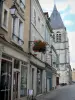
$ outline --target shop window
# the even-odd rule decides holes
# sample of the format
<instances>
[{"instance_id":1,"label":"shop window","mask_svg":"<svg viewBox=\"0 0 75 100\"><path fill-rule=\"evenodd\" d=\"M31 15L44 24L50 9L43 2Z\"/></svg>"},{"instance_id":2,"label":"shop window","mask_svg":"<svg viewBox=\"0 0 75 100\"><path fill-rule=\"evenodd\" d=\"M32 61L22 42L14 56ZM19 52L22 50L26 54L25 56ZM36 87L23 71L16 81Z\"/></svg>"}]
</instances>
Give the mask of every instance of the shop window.
<instances>
[{"instance_id":1,"label":"shop window","mask_svg":"<svg viewBox=\"0 0 75 100\"><path fill-rule=\"evenodd\" d=\"M2 59L1 66L1 86L0 90L1 88L0 92L1 96L1 100L11 100L11 91L12 77L12 63L7 60Z\"/></svg>"},{"instance_id":2,"label":"shop window","mask_svg":"<svg viewBox=\"0 0 75 100\"><path fill-rule=\"evenodd\" d=\"M27 67L22 65L21 68L21 88L20 95L22 96L26 96L27 94Z\"/></svg>"},{"instance_id":3,"label":"shop window","mask_svg":"<svg viewBox=\"0 0 75 100\"><path fill-rule=\"evenodd\" d=\"M37 70L37 94L43 93L42 92L42 71L38 69Z\"/></svg>"},{"instance_id":4,"label":"shop window","mask_svg":"<svg viewBox=\"0 0 75 100\"><path fill-rule=\"evenodd\" d=\"M20 61L15 59L14 62L14 68L19 69L19 63Z\"/></svg>"}]
</instances>

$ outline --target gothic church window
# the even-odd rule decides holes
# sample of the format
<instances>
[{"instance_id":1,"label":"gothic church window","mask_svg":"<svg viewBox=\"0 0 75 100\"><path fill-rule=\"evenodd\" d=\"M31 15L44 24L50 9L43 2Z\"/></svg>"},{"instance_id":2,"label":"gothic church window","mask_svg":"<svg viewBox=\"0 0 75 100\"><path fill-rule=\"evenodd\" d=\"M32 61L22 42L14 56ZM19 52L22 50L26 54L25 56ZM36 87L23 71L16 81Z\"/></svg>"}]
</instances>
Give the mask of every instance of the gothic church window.
<instances>
[{"instance_id":1,"label":"gothic church window","mask_svg":"<svg viewBox=\"0 0 75 100\"><path fill-rule=\"evenodd\" d=\"M61 42L61 34L57 34L56 37L56 42Z\"/></svg>"},{"instance_id":2,"label":"gothic church window","mask_svg":"<svg viewBox=\"0 0 75 100\"><path fill-rule=\"evenodd\" d=\"M61 42L61 34L59 34L59 42Z\"/></svg>"}]
</instances>

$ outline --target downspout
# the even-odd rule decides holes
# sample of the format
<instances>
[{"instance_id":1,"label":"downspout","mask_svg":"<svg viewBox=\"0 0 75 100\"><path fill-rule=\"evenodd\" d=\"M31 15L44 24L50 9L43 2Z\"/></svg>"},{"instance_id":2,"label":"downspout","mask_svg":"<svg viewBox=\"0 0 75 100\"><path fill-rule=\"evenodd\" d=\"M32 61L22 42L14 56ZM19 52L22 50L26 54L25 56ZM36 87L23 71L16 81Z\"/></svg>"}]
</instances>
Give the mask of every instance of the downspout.
<instances>
[{"instance_id":1,"label":"downspout","mask_svg":"<svg viewBox=\"0 0 75 100\"><path fill-rule=\"evenodd\" d=\"M1 24L2 16L2 12L3 2L5 1L0 0L0 27L1 29ZM1 91L1 59L0 61L0 93ZM0 49L0 59L2 55L1 51L2 52ZM1 92L0 94L0 99L1 97ZM0 34L1 34L1 33L0 32ZM1 47L0 46L0 48L1 48Z\"/></svg>"},{"instance_id":2,"label":"downspout","mask_svg":"<svg viewBox=\"0 0 75 100\"><path fill-rule=\"evenodd\" d=\"M28 69L28 91L27 89L28 97L29 99L29 90L31 87L31 83L30 85L31 81L30 83L31 79L30 81L31 77L30 79L31 73L30 74L31 70L30 57L30 46L31 34L31 0L30 1L30 8L29 15L30 13L29 20L29 34L28 47L28 60L29 64Z\"/></svg>"}]
</instances>

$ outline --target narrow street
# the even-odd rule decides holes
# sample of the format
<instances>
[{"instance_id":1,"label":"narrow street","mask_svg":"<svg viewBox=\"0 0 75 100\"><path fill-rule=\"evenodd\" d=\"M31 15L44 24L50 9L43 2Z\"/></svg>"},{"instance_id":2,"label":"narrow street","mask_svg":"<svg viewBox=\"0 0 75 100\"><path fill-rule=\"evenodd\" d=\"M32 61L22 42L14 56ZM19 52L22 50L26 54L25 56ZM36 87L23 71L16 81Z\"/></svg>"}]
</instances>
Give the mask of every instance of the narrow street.
<instances>
[{"instance_id":1,"label":"narrow street","mask_svg":"<svg viewBox=\"0 0 75 100\"><path fill-rule=\"evenodd\" d=\"M36 100L75 100L75 85L71 85L69 86L59 87L59 88L47 94L48 95L38 97L38 99Z\"/></svg>"}]
</instances>

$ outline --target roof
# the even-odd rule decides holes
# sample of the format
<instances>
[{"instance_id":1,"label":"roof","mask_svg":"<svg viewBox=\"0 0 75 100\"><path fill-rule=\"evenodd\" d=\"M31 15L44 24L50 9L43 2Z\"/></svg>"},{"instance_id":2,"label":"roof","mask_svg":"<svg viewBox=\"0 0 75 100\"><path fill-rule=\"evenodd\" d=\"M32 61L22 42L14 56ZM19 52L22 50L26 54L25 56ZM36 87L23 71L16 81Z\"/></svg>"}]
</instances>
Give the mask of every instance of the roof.
<instances>
[{"instance_id":1,"label":"roof","mask_svg":"<svg viewBox=\"0 0 75 100\"><path fill-rule=\"evenodd\" d=\"M60 14L57 9L55 4L54 7L54 8L50 18L50 24L53 29L61 29L59 28L64 29L65 27L61 18Z\"/></svg>"}]
</instances>

